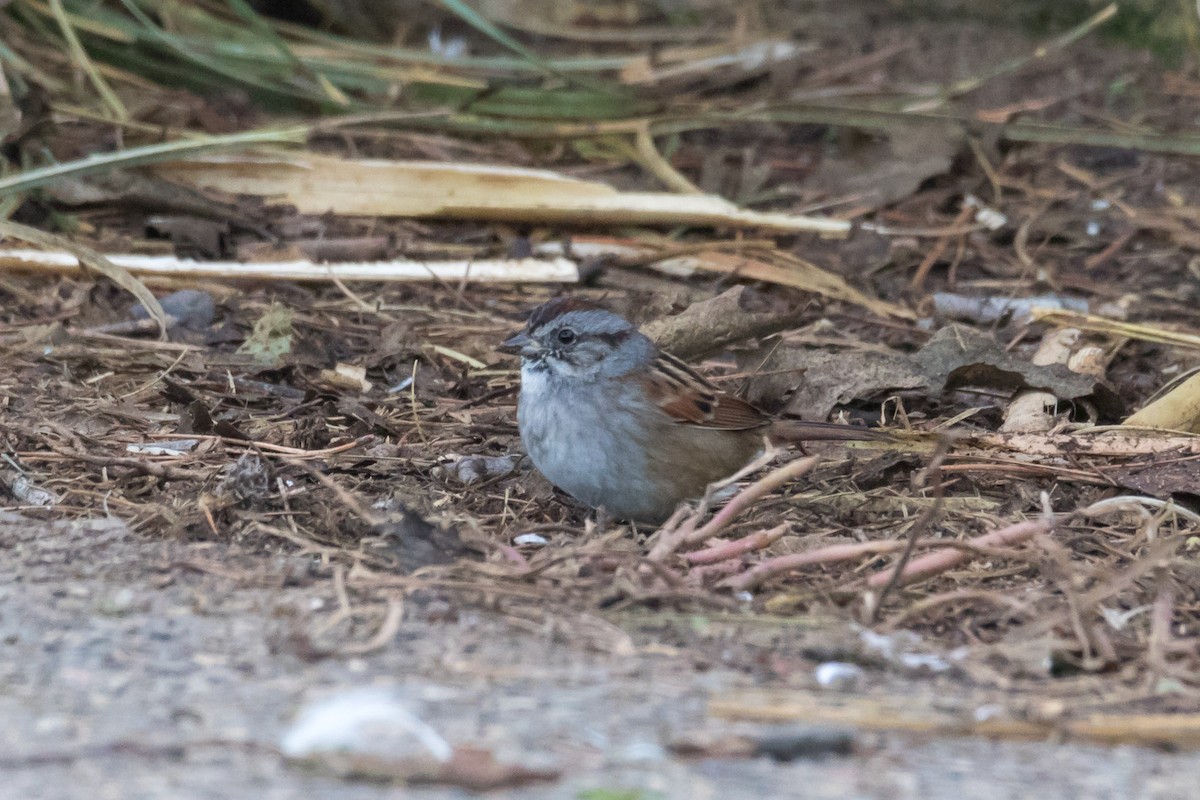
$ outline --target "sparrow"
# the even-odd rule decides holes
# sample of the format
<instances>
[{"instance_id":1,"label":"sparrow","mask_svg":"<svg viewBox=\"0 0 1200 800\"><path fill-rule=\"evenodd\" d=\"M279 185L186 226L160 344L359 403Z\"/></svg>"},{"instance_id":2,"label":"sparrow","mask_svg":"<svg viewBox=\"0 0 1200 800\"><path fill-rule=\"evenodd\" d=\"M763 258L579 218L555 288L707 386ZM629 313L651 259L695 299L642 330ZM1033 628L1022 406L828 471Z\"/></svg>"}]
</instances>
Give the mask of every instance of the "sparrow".
<instances>
[{"instance_id":1,"label":"sparrow","mask_svg":"<svg viewBox=\"0 0 1200 800\"><path fill-rule=\"evenodd\" d=\"M534 466L552 483L581 502L623 519L651 523L663 522L683 501L701 496L709 484L733 474L764 448L766 441L859 440L887 437L874 430L828 423L777 420L745 400L718 388L682 361L663 351L626 319L588 300L566 297L551 300L532 311L525 329L496 347L501 352L521 356L521 377L517 417L521 440Z\"/></svg>"}]
</instances>

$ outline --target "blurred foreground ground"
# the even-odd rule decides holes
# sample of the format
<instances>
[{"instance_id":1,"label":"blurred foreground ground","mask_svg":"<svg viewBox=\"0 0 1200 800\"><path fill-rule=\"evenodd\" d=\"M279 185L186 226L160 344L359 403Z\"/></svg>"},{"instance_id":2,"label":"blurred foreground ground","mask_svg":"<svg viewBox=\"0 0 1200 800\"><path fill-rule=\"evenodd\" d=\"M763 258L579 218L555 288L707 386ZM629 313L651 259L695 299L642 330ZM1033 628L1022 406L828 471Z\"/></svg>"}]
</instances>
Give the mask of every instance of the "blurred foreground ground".
<instances>
[{"instance_id":1,"label":"blurred foreground ground","mask_svg":"<svg viewBox=\"0 0 1200 800\"><path fill-rule=\"evenodd\" d=\"M298 557L263 558L234 550L216 562L211 544L164 545L130 533L119 523L46 524L5 514L0 520L0 539L16 544L0 578L0 638L6 643L0 671L0 764L7 798L291 798L462 797L466 790L441 787L403 789L318 775L287 765L275 750L283 732L305 700L368 685L395 687L415 712L452 742L484 745L500 757L561 767L563 780L495 791L490 797L559 798L966 798L1076 797L1083 798L1193 798L1200 756L1127 747L932 739L906 734L866 735L859 755L778 763L765 758L684 760L667 754L662 745L684 734L754 730L755 726L706 717L706 697L762 682L750 677L744 663L720 664L725 643L700 638L687 646L652 646L652 636L638 635L635 653L582 652L551 632L522 631L481 611L464 614L452 622L405 619L392 646L374 654L338 659L307 660L289 634L319 594L304 585L305 563ZM952 702L969 691L948 677L900 681L881 674L869 676L866 690L920 705ZM260 569L294 578L294 586L253 586L231 575Z\"/></svg>"}]
</instances>

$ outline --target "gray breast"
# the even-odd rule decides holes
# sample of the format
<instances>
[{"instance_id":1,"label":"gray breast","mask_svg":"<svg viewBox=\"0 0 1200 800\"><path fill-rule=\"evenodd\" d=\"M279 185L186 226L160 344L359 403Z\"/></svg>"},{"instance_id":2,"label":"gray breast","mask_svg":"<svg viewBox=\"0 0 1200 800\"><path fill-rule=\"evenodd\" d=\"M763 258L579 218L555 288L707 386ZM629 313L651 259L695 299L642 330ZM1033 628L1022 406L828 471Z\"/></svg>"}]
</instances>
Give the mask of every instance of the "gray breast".
<instances>
[{"instance_id":1,"label":"gray breast","mask_svg":"<svg viewBox=\"0 0 1200 800\"><path fill-rule=\"evenodd\" d=\"M594 507L602 506L611 513L624 518L648 519L658 515L646 513L655 503L649 501L657 492L647 485L647 464L642 456L648 432L642 422L647 416L633 412L635 399L629 395L630 388L621 381L563 381L546 372L523 371L518 413L518 421L523 444L533 463L547 479L582 502Z\"/></svg>"}]
</instances>

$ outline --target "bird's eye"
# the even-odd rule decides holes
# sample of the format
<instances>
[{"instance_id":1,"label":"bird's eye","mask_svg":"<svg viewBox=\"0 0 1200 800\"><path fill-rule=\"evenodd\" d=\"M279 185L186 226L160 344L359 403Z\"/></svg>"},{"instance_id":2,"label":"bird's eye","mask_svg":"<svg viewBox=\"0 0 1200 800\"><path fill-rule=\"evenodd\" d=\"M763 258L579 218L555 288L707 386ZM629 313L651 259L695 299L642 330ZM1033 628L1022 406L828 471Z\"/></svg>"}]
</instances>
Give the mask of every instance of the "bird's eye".
<instances>
[{"instance_id":1,"label":"bird's eye","mask_svg":"<svg viewBox=\"0 0 1200 800\"><path fill-rule=\"evenodd\" d=\"M577 336L573 330L569 328L563 328L558 331L557 336L559 342L565 345L571 344L576 340Z\"/></svg>"}]
</instances>

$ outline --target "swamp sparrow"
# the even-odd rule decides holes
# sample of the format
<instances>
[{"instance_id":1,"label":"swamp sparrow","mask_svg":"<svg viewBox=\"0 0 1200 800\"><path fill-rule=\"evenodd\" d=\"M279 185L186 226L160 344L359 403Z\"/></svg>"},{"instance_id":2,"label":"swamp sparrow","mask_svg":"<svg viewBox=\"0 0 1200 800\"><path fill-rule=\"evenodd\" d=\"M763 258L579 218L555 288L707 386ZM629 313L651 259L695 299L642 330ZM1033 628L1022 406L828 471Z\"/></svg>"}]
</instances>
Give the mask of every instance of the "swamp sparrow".
<instances>
[{"instance_id":1,"label":"swamp sparrow","mask_svg":"<svg viewBox=\"0 0 1200 800\"><path fill-rule=\"evenodd\" d=\"M627 320L586 300L558 297L533 310L525 330L500 344L498 351L521 355L521 383L517 419L522 442L535 465L549 481L584 503L626 519L658 523L668 517L682 500L701 496L709 483L727 477L746 464L763 446L765 436L773 440L846 440L878 438L879 432L828 423L775 420L743 399L721 391L678 359L662 351Z\"/></svg>"}]
</instances>

